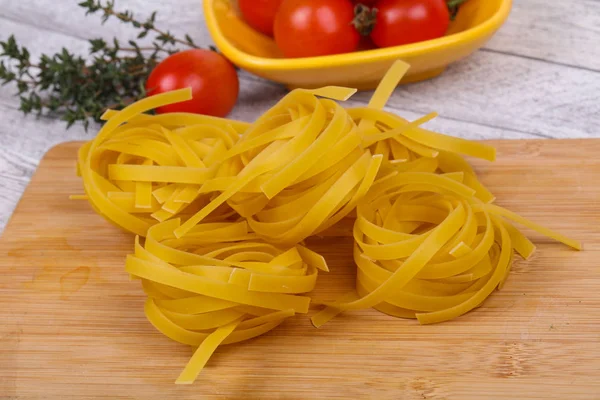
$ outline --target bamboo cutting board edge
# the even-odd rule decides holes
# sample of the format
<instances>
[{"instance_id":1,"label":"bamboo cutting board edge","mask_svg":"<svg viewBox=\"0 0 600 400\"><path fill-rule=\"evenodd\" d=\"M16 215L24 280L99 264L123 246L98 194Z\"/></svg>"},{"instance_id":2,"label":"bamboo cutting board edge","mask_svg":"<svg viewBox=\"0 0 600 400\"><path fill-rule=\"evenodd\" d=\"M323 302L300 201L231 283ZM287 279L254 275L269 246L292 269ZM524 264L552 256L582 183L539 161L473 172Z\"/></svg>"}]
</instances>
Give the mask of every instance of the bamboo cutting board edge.
<instances>
[{"instance_id":1,"label":"bamboo cutting board edge","mask_svg":"<svg viewBox=\"0 0 600 400\"><path fill-rule=\"evenodd\" d=\"M48 152L0 239L0 321L0 380L0 398L173 398L369 398L436 399L515 398L600 398L600 285L598 273L600 183L594 178L600 175L600 161L596 161L600 140L570 140L562 141L498 141L499 159L496 165L477 162L476 167L501 204L585 242L586 252L576 253L540 238L538 251L530 262L517 261L505 289L494 294L480 309L449 323L423 327L369 310L343 315L317 331L302 315L261 338L219 349L195 385L182 388L172 383L192 351L158 334L145 320L142 309L144 296L137 283L128 281L123 270L123 256L132 250L132 237L103 222L84 202L68 202L66 195L81 192L81 184L74 175L76 142L59 145ZM333 273L321 275L315 297L331 299L353 285L353 272L348 254L351 244L347 239L325 238L312 242L316 248L325 251Z\"/></svg>"}]
</instances>

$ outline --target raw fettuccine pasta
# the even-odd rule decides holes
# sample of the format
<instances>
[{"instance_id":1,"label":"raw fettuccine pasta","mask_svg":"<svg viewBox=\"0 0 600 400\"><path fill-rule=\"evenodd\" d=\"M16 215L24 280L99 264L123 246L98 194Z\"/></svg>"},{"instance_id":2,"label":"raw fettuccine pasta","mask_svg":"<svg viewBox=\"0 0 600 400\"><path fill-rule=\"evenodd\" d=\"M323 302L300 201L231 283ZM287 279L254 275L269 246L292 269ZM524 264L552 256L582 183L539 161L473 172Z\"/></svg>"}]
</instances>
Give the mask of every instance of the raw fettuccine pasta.
<instances>
[{"instance_id":1,"label":"raw fettuccine pasta","mask_svg":"<svg viewBox=\"0 0 600 400\"><path fill-rule=\"evenodd\" d=\"M253 123L182 113L150 115L144 113L156 107L190 99L190 90L180 90L146 98L119 111L109 111L103 116L107 121L95 139L85 144L79 152L78 167L86 193L72 197L87 200L99 215L136 236L135 252L126 259L126 269L133 279L139 279L147 296L145 311L148 320L168 338L197 348L177 383L192 383L218 346L247 340L269 331L296 314L307 314L319 269L327 271L325 258L305 247L304 240L345 222L353 221L348 233L354 241L353 257L357 267L356 290L331 303L312 317L313 325L320 326L342 312L372 307L395 317L416 318L422 323L435 323L455 318L481 305L490 294L506 282L515 253L527 259L536 248L512 223L524 225L579 250L582 245L495 205L492 193L481 183L463 155L493 161L496 150L486 144L443 135L421 126L436 116L434 112L412 122L384 110L385 103L409 66L399 60L392 66L366 107L344 108L337 102L347 100L356 90L331 86L314 90L295 89Z\"/></svg>"}]
</instances>

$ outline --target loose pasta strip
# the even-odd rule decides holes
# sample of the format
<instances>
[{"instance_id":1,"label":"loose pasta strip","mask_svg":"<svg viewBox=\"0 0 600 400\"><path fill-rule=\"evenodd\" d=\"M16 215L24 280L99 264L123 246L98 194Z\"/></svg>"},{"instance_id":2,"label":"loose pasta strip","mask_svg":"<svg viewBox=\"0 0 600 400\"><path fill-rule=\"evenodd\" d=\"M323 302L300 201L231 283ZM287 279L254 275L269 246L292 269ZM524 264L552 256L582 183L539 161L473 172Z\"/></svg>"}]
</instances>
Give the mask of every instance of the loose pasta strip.
<instances>
[{"instance_id":1,"label":"loose pasta strip","mask_svg":"<svg viewBox=\"0 0 600 400\"><path fill-rule=\"evenodd\" d=\"M175 382L178 384L192 384L200 373L202 369L217 348L235 329L241 321L241 319L239 319L217 328L214 332L210 333L197 349L187 365Z\"/></svg>"}]
</instances>

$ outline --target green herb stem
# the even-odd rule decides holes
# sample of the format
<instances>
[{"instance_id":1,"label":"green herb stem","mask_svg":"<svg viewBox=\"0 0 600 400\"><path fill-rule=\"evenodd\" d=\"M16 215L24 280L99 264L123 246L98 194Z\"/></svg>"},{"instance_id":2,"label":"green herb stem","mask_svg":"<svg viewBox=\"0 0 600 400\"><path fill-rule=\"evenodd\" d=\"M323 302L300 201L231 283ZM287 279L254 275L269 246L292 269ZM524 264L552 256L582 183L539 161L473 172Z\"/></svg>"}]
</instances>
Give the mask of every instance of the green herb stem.
<instances>
[{"instance_id":1,"label":"green herb stem","mask_svg":"<svg viewBox=\"0 0 600 400\"><path fill-rule=\"evenodd\" d=\"M85 0L78 4L89 14L101 13L102 24L113 17L140 30L136 38L140 39L150 34L154 35L151 44L143 47L131 39L125 47L115 38L108 42L101 38L89 40L89 57L84 58L73 54L64 48L58 53L51 55L42 54L37 63L32 62L28 49L18 44L13 34L5 41L0 41L0 83L4 85L11 83L15 84L20 102L20 110L26 114L33 113L48 113L61 115L69 127L80 120L86 130L91 120L100 121L100 117L107 108L119 108L146 96L145 82L152 70L161 60L163 56L172 54L178 51L176 45L199 48L188 34L182 39L155 26L156 11L143 21L136 19L131 11L115 11L115 0Z\"/></svg>"}]
</instances>

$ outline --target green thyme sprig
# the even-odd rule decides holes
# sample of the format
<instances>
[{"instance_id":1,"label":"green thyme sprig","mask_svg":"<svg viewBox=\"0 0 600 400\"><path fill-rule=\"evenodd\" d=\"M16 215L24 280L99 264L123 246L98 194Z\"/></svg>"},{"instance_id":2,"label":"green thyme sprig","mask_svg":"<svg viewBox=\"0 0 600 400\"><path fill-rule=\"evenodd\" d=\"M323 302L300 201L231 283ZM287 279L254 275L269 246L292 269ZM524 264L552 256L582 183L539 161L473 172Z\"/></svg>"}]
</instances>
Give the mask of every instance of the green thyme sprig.
<instances>
[{"instance_id":1,"label":"green thyme sprig","mask_svg":"<svg viewBox=\"0 0 600 400\"><path fill-rule=\"evenodd\" d=\"M12 35L5 41L0 41L0 82L4 85L11 83L15 84L17 89L16 95L20 98L20 110L27 114L31 113L57 115L67 122L67 128L81 120L86 131L91 120L100 121L100 117L107 108L120 108L145 96L145 83L149 74L162 58L178 51L177 46L199 48L188 34L182 39L175 37L171 32L158 29L155 25L156 11L144 20L137 19L131 11L115 11L114 1L87 0L78 4L89 14L101 14L102 24L113 17L139 30L137 38L141 39L150 34L154 36L150 45L140 46L135 40L129 40L125 46L116 38L108 42L100 38L89 40L90 50L87 58L73 54L64 48L60 52L53 55L41 55L38 62L34 63L27 48L20 46Z\"/></svg>"}]
</instances>

